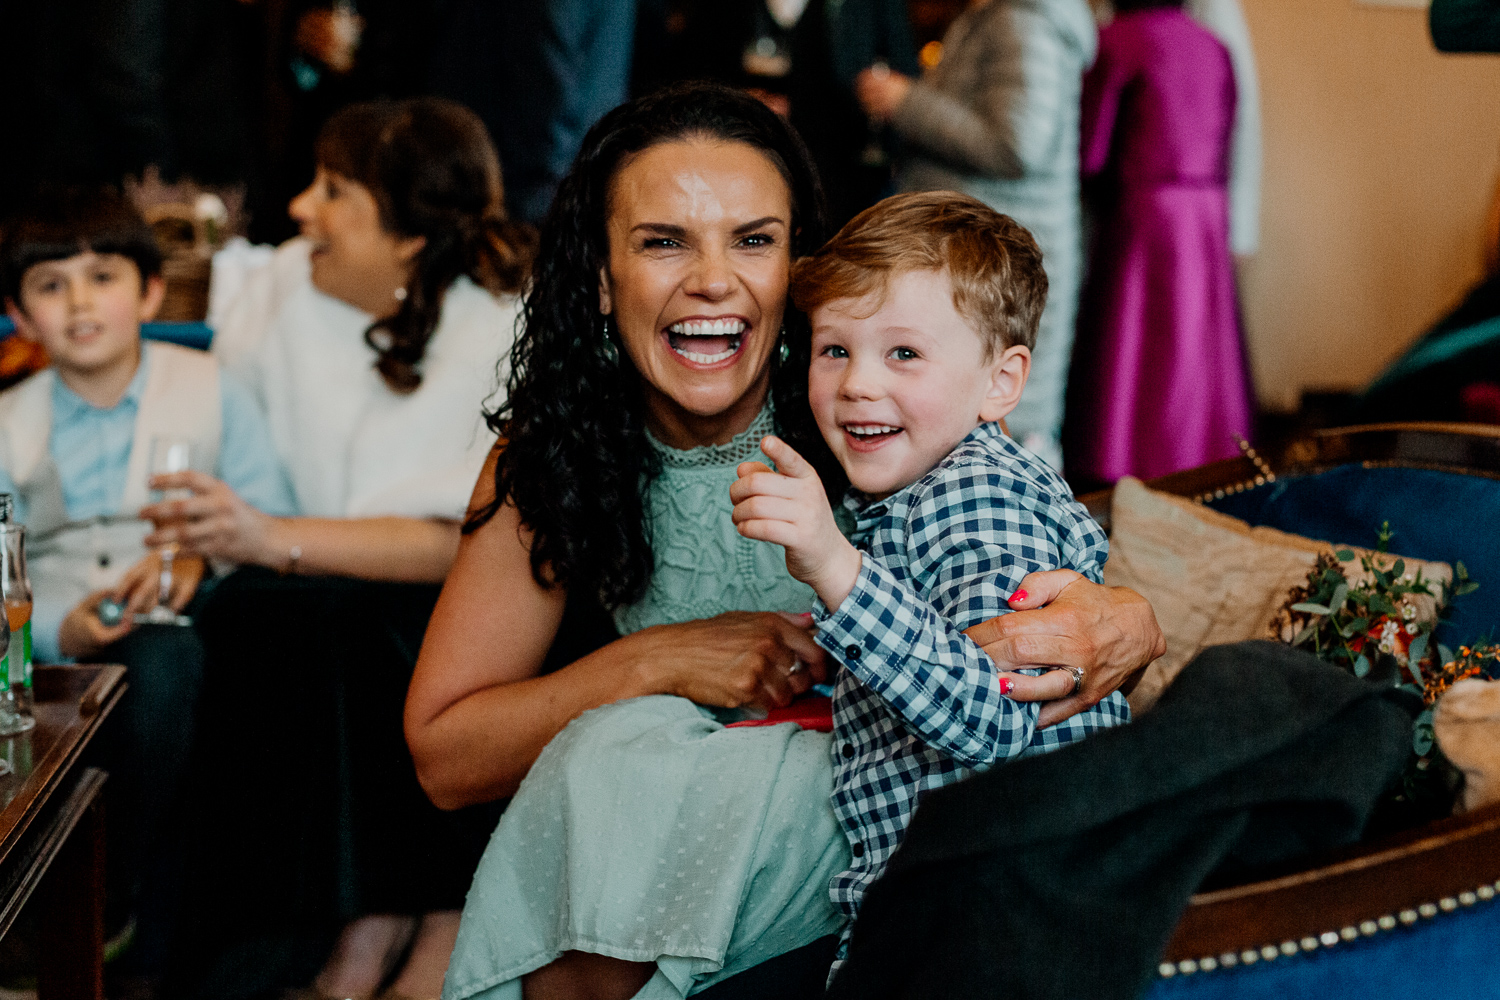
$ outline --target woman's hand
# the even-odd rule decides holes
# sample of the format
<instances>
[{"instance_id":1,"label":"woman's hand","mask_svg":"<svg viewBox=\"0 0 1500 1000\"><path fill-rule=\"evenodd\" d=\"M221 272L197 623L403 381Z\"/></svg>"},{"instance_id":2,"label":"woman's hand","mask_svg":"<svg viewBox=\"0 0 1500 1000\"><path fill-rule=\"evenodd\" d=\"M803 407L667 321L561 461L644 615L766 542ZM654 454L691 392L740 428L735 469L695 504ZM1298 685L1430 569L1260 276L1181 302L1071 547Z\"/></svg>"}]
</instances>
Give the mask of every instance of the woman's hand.
<instances>
[{"instance_id":1,"label":"woman's hand","mask_svg":"<svg viewBox=\"0 0 1500 1000\"><path fill-rule=\"evenodd\" d=\"M1037 676L1007 674L1014 684L1008 696L1020 701L1047 701L1040 712L1039 726L1048 727L1096 704L1166 652L1166 642L1148 601L1128 588L1098 586L1070 569L1028 574L1010 605L1017 611L973 626L965 632L1003 669L1074 667L1083 670L1082 688L1075 693L1072 672L1059 670Z\"/></svg>"},{"instance_id":2,"label":"woman's hand","mask_svg":"<svg viewBox=\"0 0 1500 1000\"><path fill-rule=\"evenodd\" d=\"M911 78L882 66L872 66L860 72L856 78L854 88L856 97L868 117L876 122L886 122L893 116L911 89L913 82Z\"/></svg>"},{"instance_id":3,"label":"woman's hand","mask_svg":"<svg viewBox=\"0 0 1500 1000\"><path fill-rule=\"evenodd\" d=\"M151 481L152 490L190 489L194 495L190 498L164 501L142 508L140 516L154 523L156 530L145 538L145 545L156 547L175 544L205 557L279 567L275 555L284 555L284 550L272 544L276 519L252 507L223 482L202 472L188 471L154 476Z\"/></svg>"},{"instance_id":4,"label":"woman's hand","mask_svg":"<svg viewBox=\"0 0 1500 1000\"><path fill-rule=\"evenodd\" d=\"M759 462L743 462L736 471L740 478L731 486L730 495L735 505L731 516L741 536L783 546L788 570L793 577L813 587L828 608L839 608L856 583L861 567L861 555L839 530L822 485L813 467L789 445L772 435L762 440L762 451L777 463L780 473Z\"/></svg>"},{"instance_id":5,"label":"woman's hand","mask_svg":"<svg viewBox=\"0 0 1500 1000\"><path fill-rule=\"evenodd\" d=\"M729 708L758 704L768 708L785 706L816 683L825 683L827 673L825 654L812 637L811 615L761 612L727 612L710 619L650 627L620 641L634 647L631 652L638 669L647 673L641 679L642 692L675 694L704 705Z\"/></svg>"},{"instance_id":6,"label":"woman's hand","mask_svg":"<svg viewBox=\"0 0 1500 1000\"><path fill-rule=\"evenodd\" d=\"M161 558L158 552L151 552L128 569L110 593L114 600L126 608L127 615L147 611L158 602L160 588ZM200 556L180 552L173 560L171 588L167 595L161 595L161 602L180 613L194 596L205 572L205 560Z\"/></svg>"}]
</instances>

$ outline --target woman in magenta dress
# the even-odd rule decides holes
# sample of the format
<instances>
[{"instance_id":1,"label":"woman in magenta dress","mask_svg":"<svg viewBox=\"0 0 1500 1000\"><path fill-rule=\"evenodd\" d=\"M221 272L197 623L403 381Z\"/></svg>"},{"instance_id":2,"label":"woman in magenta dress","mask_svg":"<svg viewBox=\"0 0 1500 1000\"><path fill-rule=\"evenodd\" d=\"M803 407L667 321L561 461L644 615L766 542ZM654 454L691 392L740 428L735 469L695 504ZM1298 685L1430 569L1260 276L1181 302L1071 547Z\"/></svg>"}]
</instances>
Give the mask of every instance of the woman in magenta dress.
<instances>
[{"instance_id":1,"label":"woman in magenta dress","mask_svg":"<svg viewBox=\"0 0 1500 1000\"><path fill-rule=\"evenodd\" d=\"M1092 190L1097 226L1081 310L1070 391L1066 454L1070 474L1088 482L1113 481L1126 474L1149 478L1239 454L1234 435L1249 436L1253 411L1240 330L1228 226L1227 180L1235 93L1230 56L1222 44L1182 12L1180 1L1120 0L1115 20L1101 31L1098 58L1085 79L1082 103L1081 171Z\"/></svg>"}]
</instances>

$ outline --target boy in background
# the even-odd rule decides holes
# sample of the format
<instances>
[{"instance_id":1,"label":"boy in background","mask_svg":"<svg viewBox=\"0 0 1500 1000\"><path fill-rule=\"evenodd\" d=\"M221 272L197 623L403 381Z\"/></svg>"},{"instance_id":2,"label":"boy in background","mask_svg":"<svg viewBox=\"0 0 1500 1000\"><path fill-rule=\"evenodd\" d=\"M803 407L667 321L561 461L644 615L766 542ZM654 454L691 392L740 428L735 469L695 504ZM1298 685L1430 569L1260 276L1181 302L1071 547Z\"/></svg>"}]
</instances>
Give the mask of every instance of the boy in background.
<instances>
[{"instance_id":1,"label":"boy in background","mask_svg":"<svg viewBox=\"0 0 1500 1000\"><path fill-rule=\"evenodd\" d=\"M1009 700L1010 681L963 630L1005 612L1028 595L1017 587L1032 572L1066 567L1100 583L1108 541L1056 472L1009 437L999 423L1021 397L1048 284L1038 247L1024 228L975 199L948 191L891 197L859 215L816 254L794 265L791 297L813 322L809 401L820 430L852 482L844 506L856 526L846 539L813 468L784 442L769 436L761 448L779 467L745 462L731 491L740 534L783 545L790 574L815 588L817 639L839 667L833 697L834 811L849 841L853 865L831 881L831 896L852 921L868 886L880 875L905 833L922 794L1016 756L1052 750L1129 719L1129 706L1119 693L1049 729L1037 729L1039 703Z\"/></svg>"},{"instance_id":2,"label":"boy in background","mask_svg":"<svg viewBox=\"0 0 1500 1000\"><path fill-rule=\"evenodd\" d=\"M188 758L202 672L202 651L192 629L169 625L136 625L134 616L161 600L180 612L192 600L204 573L201 558L176 558L171 593L158 595L159 558L141 543L151 526L135 516L150 498L148 472L152 437L162 435L189 441L203 465L268 514L292 514L294 503L263 418L249 392L220 371L212 355L162 343L142 344L140 328L163 301L162 257L151 232L129 201L113 190L57 189L41 192L6 222L0 242L0 297L20 336L46 349L51 365L0 395L0 490L16 497L15 519L27 527L29 568L34 592L33 635L37 660L106 660L127 665L129 687L97 743L111 776L107 787L112 871L118 874L113 901L139 918L135 954L145 975L161 957L169 917L174 844L170 816ZM117 625L101 621L99 607L106 597L127 607Z\"/></svg>"}]
</instances>

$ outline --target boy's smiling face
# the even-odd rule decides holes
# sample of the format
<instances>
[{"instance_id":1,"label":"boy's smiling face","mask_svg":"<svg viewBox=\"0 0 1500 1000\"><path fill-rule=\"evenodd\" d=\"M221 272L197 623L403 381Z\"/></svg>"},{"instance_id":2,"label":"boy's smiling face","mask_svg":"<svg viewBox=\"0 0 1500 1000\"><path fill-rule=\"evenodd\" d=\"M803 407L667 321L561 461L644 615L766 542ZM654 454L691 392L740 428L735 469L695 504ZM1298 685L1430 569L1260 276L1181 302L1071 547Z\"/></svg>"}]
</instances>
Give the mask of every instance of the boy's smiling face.
<instances>
[{"instance_id":1,"label":"boy's smiling face","mask_svg":"<svg viewBox=\"0 0 1500 1000\"><path fill-rule=\"evenodd\" d=\"M136 264L127 256L86 251L64 259L41 262L29 268L21 278L18 302L6 302L8 312L22 336L41 345L58 368L84 374L102 372L127 363L133 370L139 346L139 325L153 316L160 305L165 289L160 276L143 281Z\"/></svg>"},{"instance_id":2,"label":"boy's smiling face","mask_svg":"<svg viewBox=\"0 0 1500 1000\"><path fill-rule=\"evenodd\" d=\"M998 420L1015 407L1029 371L1030 353L1025 347L1012 347L986 357L985 341L954 305L950 279L946 271L914 270L891 275L884 290L859 299L835 299L812 310L812 361L809 378L809 400L819 428L855 488L878 498L890 495L922 477L982 422Z\"/></svg>"}]
</instances>

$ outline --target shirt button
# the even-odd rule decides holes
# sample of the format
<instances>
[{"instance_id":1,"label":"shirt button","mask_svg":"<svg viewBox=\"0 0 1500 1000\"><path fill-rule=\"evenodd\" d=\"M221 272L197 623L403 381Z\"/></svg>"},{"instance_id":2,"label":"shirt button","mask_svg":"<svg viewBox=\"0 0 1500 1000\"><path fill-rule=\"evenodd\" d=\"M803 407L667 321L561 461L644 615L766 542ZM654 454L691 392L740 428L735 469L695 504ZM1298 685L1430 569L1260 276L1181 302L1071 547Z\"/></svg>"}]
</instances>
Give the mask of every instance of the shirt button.
<instances>
[{"instance_id":1,"label":"shirt button","mask_svg":"<svg viewBox=\"0 0 1500 1000\"><path fill-rule=\"evenodd\" d=\"M862 654L862 650L860 646L854 644L850 644L844 650L846 658L850 660L858 660Z\"/></svg>"},{"instance_id":2,"label":"shirt button","mask_svg":"<svg viewBox=\"0 0 1500 1000\"><path fill-rule=\"evenodd\" d=\"M852 759L855 755L855 751L852 744L847 743L842 746L841 751L842 756L846 759Z\"/></svg>"},{"instance_id":3,"label":"shirt button","mask_svg":"<svg viewBox=\"0 0 1500 1000\"><path fill-rule=\"evenodd\" d=\"M859 843L855 843L851 848L851 853L853 857L858 858L862 857L865 852L863 845Z\"/></svg>"}]
</instances>

